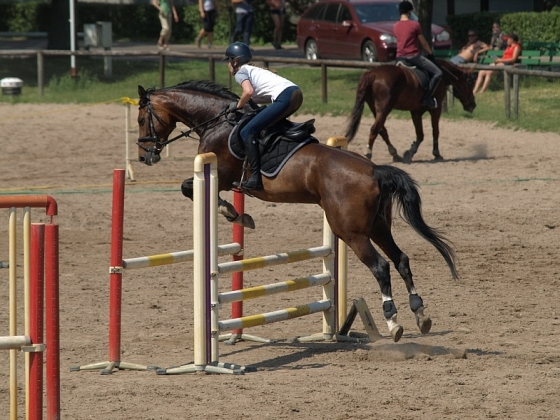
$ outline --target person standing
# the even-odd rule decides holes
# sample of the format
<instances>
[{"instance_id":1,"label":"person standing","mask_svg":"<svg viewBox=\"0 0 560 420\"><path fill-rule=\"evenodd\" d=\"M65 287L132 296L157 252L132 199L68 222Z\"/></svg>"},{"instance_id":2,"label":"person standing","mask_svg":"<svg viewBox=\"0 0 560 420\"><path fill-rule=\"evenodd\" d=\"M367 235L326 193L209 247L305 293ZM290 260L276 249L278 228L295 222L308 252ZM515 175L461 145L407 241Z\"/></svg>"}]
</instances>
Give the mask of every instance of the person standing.
<instances>
[{"instance_id":1,"label":"person standing","mask_svg":"<svg viewBox=\"0 0 560 420\"><path fill-rule=\"evenodd\" d=\"M250 46L250 40L254 19L254 10L251 3L251 0L232 0L232 3L235 10L236 16L236 27L231 40L229 41L236 42L238 38L241 34L243 37L243 43Z\"/></svg>"},{"instance_id":2,"label":"person standing","mask_svg":"<svg viewBox=\"0 0 560 420\"><path fill-rule=\"evenodd\" d=\"M501 26L499 22L494 22L492 28L492 36L490 42L490 47L495 50L504 50L507 46L507 42L504 36L504 34L501 30Z\"/></svg>"},{"instance_id":3,"label":"person standing","mask_svg":"<svg viewBox=\"0 0 560 420\"><path fill-rule=\"evenodd\" d=\"M400 20L394 26L394 33L397 39L397 60L403 60L412 64L426 71L430 79L429 85L422 99L422 105L432 108L438 108L437 100L433 98L433 94L439 83L442 77L442 71L435 63L432 50L422 33L420 25L417 21L409 19L414 6L409 1L402 1L399 5ZM422 56L418 47L419 43L431 59Z\"/></svg>"},{"instance_id":4,"label":"person standing","mask_svg":"<svg viewBox=\"0 0 560 420\"><path fill-rule=\"evenodd\" d=\"M275 49L281 49L283 29L286 12L285 4L285 0L266 0L266 3L269 5L271 18L274 24L273 37L272 44Z\"/></svg>"},{"instance_id":5,"label":"person standing","mask_svg":"<svg viewBox=\"0 0 560 420\"><path fill-rule=\"evenodd\" d=\"M240 42L233 42L227 49L225 55L228 62L228 69L242 89L242 94L238 101L232 102L229 107L230 112L240 109L252 99L256 103L272 103L256 114L242 129L240 133L245 146L245 151L250 167L250 178L240 184L240 188L257 191L262 189L262 184L259 146L257 135L264 129L273 125L282 119L290 116L300 108L303 102L303 96L299 87L289 80L284 78L269 70L249 64L253 54L248 45Z\"/></svg>"},{"instance_id":6,"label":"person standing","mask_svg":"<svg viewBox=\"0 0 560 420\"><path fill-rule=\"evenodd\" d=\"M199 11L201 19L203 23L203 27L200 31L198 37L197 35L196 42L199 49L201 46L202 38L206 35L208 43L208 48L212 48L213 44L213 32L217 15L216 5L214 0L198 0L199 7Z\"/></svg>"},{"instance_id":7,"label":"person standing","mask_svg":"<svg viewBox=\"0 0 560 420\"><path fill-rule=\"evenodd\" d=\"M169 49L169 41L171 36L172 30L172 19L177 23L179 19L177 12L172 0L152 0L152 4L158 11L158 15L161 25L160 37L159 37L157 45L159 49Z\"/></svg>"}]
</instances>

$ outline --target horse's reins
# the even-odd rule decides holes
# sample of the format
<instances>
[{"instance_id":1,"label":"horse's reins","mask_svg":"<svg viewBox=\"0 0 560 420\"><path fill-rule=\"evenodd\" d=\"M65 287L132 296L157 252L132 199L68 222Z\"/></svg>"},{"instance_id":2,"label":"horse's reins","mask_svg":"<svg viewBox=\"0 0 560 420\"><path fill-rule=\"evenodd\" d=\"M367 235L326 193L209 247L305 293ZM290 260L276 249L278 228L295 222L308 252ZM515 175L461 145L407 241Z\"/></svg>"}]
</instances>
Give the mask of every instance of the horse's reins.
<instances>
[{"instance_id":1,"label":"horse's reins","mask_svg":"<svg viewBox=\"0 0 560 420\"><path fill-rule=\"evenodd\" d=\"M149 128L150 136L138 137L137 145L147 152L155 151L160 152L167 145L183 137L191 137L191 133L202 126L207 126L206 129L216 126L218 124L210 125L210 124L225 115L229 112L229 107L227 107L217 115L203 122L176 136L170 139L164 141L160 141L153 122L153 118L154 116L161 125L171 125L163 120L155 111L150 101L149 95L148 93L146 103L140 105L140 108L147 107L149 116ZM154 143L153 149L151 151L141 143ZM226 117L226 122L230 122L229 121Z\"/></svg>"}]
</instances>

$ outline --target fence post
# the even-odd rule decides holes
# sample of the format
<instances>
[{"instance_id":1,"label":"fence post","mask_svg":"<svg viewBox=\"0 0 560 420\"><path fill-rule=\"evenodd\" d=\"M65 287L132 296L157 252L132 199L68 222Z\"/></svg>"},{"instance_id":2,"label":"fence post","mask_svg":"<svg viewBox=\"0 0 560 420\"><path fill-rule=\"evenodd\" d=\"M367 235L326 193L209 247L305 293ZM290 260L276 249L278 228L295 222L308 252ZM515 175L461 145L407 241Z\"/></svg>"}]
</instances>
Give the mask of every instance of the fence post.
<instances>
[{"instance_id":1,"label":"fence post","mask_svg":"<svg viewBox=\"0 0 560 420\"><path fill-rule=\"evenodd\" d=\"M322 103L327 103L328 100L327 95L327 68L325 64L321 64L321 85L322 99Z\"/></svg>"},{"instance_id":2,"label":"fence post","mask_svg":"<svg viewBox=\"0 0 560 420\"><path fill-rule=\"evenodd\" d=\"M160 52L159 64L160 82L160 87L164 87L165 85L165 68L166 60L165 55Z\"/></svg>"},{"instance_id":3,"label":"fence post","mask_svg":"<svg viewBox=\"0 0 560 420\"><path fill-rule=\"evenodd\" d=\"M505 115L507 119L510 119L510 110L511 112L510 105L510 76L508 72L504 69L503 73L504 75L504 97L505 111Z\"/></svg>"},{"instance_id":4,"label":"fence post","mask_svg":"<svg viewBox=\"0 0 560 420\"><path fill-rule=\"evenodd\" d=\"M43 96L44 92L44 57L42 51L38 51L37 54L37 68L38 88L38 92L39 96Z\"/></svg>"}]
</instances>

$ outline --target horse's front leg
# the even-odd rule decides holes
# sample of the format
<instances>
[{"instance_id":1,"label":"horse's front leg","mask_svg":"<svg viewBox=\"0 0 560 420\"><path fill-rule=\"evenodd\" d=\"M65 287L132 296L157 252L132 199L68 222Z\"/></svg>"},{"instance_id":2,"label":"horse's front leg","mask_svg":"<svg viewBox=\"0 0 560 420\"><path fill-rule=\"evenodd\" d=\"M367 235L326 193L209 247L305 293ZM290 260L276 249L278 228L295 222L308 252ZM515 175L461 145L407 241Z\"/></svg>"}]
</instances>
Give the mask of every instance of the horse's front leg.
<instances>
[{"instance_id":1,"label":"horse's front leg","mask_svg":"<svg viewBox=\"0 0 560 420\"><path fill-rule=\"evenodd\" d=\"M248 228L253 229L255 228L255 223L251 216L247 214L242 214L240 215L230 203L218 196L218 213L222 215L230 222L235 223ZM194 187L193 182L194 178L189 178L184 181L181 186L181 190L183 195L189 199L193 200L194 194Z\"/></svg>"},{"instance_id":2,"label":"horse's front leg","mask_svg":"<svg viewBox=\"0 0 560 420\"><path fill-rule=\"evenodd\" d=\"M441 107L430 112L431 116L431 120L433 133L433 148L432 152L435 160L439 161L445 159L441 155L439 151L439 122L441 115Z\"/></svg>"},{"instance_id":3,"label":"horse's front leg","mask_svg":"<svg viewBox=\"0 0 560 420\"><path fill-rule=\"evenodd\" d=\"M388 132L385 126L383 126L379 133L385 142L388 148L388 150L393 159L394 162L402 162L403 160L398 154L397 150L392 144L390 141L389 137Z\"/></svg>"}]
</instances>

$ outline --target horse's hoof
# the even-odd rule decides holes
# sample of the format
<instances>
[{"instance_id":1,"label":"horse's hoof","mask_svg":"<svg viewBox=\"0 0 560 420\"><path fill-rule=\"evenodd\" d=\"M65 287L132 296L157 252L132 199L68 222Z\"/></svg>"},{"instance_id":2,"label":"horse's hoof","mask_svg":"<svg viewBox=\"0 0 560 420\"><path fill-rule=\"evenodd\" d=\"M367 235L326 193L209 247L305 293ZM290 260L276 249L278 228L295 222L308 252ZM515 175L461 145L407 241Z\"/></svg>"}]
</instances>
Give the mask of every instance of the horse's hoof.
<instances>
[{"instance_id":1,"label":"horse's hoof","mask_svg":"<svg viewBox=\"0 0 560 420\"><path fill-rule=\"evenodd\" d=\"M410 151L406 151L403 155L403 160L401 161L407 164L410 164L412 160L412 153Z\"/></svg>"},{"instance_id":2,"label":"horse's hoof","mask_svg":"<svg viewBox=\"0 0 560 420\"><path fill-rule=\"evenodd\" d=\"M372 158L372 153L370 152L368 152L364 155L367 159L371 160Z\"/></svg>"},{"instance_id":3,"label":"horse's hoof","mask_svg":"<svg viewBox=\"0 0 560 420\"><path fill-rule=\"evenodd\" d=\"M394 342L398 342L401 338L404 330L403 331L403 327L397 324L390 330L390 333L392 337Z\"/></svg>"},{"instance_id":4,"label":"horse's hoof","mask_svg":"<svg viewBox=\"0 0 560 420\"><path fill-rule=\"evenodd\" d=\"M397 154L391 156L393 157L393 162L403 162L403 158L401 157Z\"/></svg>"},{"instance_id":5,"label":"horse's hoof","mask_svg":"<svg viewBox=\"0 0 560 420\"><path fill-rule=\"evenodd\" d=\"M445 159L439 154L435 155L434 156L434 160L437 161L442 161Z\"/></svg>"},{"instance_id":6,"label":"horse's hoof","mask_svg":"<svg viewBox=\"0 0 560 420\"><path fill-rule=\"evenodd\" d=\"M243 214L238 217L239 221L238 224L242 225L244 227L252 229L255 229L255 224L253 218L248 214Z\"/></svg>"},{"instance_id":7,"label":"horse's hoof","mask_svg":"<svg viewBox=\"0 0 560 420\"><path fill-rule=\"evenodd\" d=\"M432 326L432 322L429 316L424 315L424 309L425 308L421 307L415 313L416 322L419 329L422 334L426 334L430 332Z\"/></svg>"}]
</instances>

